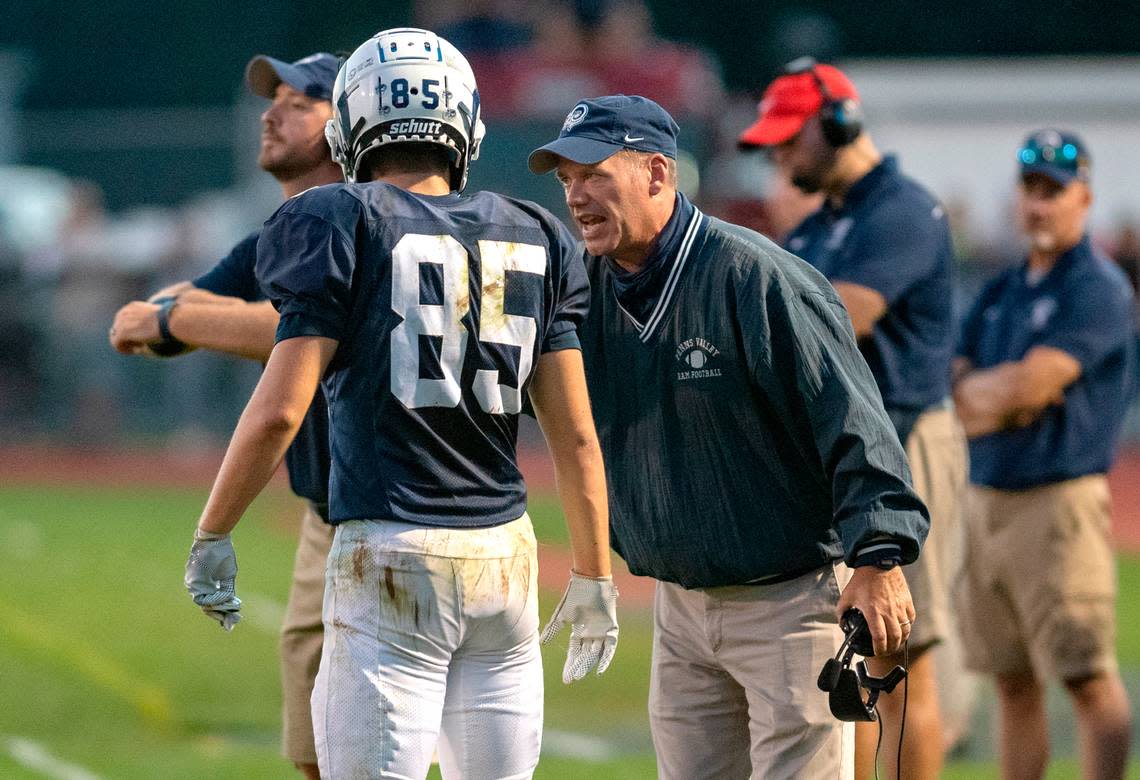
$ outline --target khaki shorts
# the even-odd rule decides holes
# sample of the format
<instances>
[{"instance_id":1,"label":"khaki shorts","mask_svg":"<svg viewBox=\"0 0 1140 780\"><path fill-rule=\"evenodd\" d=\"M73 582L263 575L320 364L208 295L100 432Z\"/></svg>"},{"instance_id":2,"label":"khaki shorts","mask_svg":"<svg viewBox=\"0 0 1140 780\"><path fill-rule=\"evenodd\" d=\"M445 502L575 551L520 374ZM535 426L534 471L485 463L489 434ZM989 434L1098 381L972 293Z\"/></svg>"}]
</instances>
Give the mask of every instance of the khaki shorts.
<instances>
[{"instance_id":1,"label":"khaki shorts","mask_svg":"<svg viewBox=\"0 0 1140 780\"><path fill-rule=\"evenodd\" d=\"M322 611L326 563L335 528L324 521L308 506L302 521L287 609L280 640L280 651L283 700L282 727L282 753L294 763L317 764L312 724L310 699L319 665L323 638Z\"/></svg>"},{"instance_id":2,"label":"khaki shorts","mask_svg":"<svg viewBox=\"0 0 1140 780\"><path fill-rule=\"evenodd\" d=\"M968 557L961 584L959 614L968 666L983 672L1000 675L1034 672L1040 679L1076 680L1115 670L1115 558L1110 540L1110 500L1107 481L1103 475L1094 475L1019 491L1003 491L974 485L970 490L968 522Z\"/></svg>"},{"instance_id":3,"label":"khaki shorts","mask_svg":"<svg viewBox=\"0 0 1140 780\"><path fill-rule=\"evenodd\" d=\"M817 688L817 678L825 662L835 654L843 638L834 614L841 589L847 585L849 570L840 562L783 583L687 590L671 583L657 582L654 609L654 631L649 702L650 725L657 758L658 777L664 780L711 780L849 778L854 774L854 724L837 722L829 710L828 695Z\"/></svg>"},{"instance_id":4,"label":"khaki shorts","mask_svg":"<svg viewBox=\"0 0 1140 780\"><path fill-rule=\"evenodd\" d=\"M953 409L945 408L928 411L919 417L905 445L915 489L930 511L931 527L918 560L903 568L917 615L909 641L910 652L919 652L954 635L954 619L950 611L951 591L961 566L963 547L962 512L968 478L968 450L965 436Z\"/></svg>"}]
</instances>

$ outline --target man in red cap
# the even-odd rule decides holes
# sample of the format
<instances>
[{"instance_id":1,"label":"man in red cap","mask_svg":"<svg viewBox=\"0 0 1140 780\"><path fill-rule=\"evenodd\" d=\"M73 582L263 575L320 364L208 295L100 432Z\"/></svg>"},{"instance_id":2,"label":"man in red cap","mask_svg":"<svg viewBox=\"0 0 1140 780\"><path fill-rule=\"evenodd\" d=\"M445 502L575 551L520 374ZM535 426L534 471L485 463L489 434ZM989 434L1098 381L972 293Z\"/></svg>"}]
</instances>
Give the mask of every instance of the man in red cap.
<instances>
[{"instance_id":1,"label":"man in red cap","mask_svg":"<svg viewBox=\"0 0 1140 780\"><path fill-rule=\"evenodd\" d=\"M757 121L739 136L742 148L765 148L779 172L803 192L823 194L823 204L787 236L784 247L811 263L831 281L847 309L861 350L879 387L886 410L906 450L916 489L931 511L931 532L920 559L904 568L918 616L909 639L909 652L867 661L873 672L881 674L909 659L909 691L898 690L879 699L884 731L883 754L888 774L894 776L902 740L902 763L909 777L937 777L942 764L944 737L939 698L931 647L956 637L947 597L961 557L961 505L967 478L966 443L950 402L950 366L954 344L952 257L949 225L943 209L928 191L899 172L895 158L881 154L864 130L858 91L839 69L804 58L791 63L763 94ZM873 768L877 731L870 723L857 728L857 776L868 777Z\"/></svg>"}]
</instances>

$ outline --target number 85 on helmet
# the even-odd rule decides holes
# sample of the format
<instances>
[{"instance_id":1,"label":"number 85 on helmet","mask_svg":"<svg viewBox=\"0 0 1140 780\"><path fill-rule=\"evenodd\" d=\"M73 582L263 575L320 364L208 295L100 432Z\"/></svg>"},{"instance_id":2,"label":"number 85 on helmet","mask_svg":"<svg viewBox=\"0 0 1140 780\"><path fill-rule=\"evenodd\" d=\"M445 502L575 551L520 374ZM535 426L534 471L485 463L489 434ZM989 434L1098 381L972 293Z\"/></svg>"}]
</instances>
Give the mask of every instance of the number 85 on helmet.
<instances>
[{"instance_id":1,"label":"number 85 on helmet","mask_svg":"<svg viewBox=\"0 0 1140 780\"><path fill-rule=\"evenodd\" d=\"M477 158L485 129L480 117L480 103L475 77L467 60L453 45L429 31L415 28L400 28L381 31L357 48L341 66L333 89L334 117L328 122L325 133L335 161L340 165L349 183L367 181L370 173L361 162L368 152L388 143L423 142L446 146L450 156L450 185L453 191L462 191L466 185L469 163Z\"/></svg>"}]
</instances>

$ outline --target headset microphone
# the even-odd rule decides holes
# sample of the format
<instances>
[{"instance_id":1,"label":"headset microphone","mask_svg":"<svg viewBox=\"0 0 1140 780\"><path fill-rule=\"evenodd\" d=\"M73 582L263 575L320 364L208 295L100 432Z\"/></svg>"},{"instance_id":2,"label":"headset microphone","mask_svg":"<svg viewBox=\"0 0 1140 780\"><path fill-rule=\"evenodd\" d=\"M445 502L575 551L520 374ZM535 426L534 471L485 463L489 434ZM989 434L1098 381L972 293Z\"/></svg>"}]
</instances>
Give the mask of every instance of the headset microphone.
<instances>
[{"instance_id":1,"label":"headset microphone","mask_svg":"<svg viewBox=\"0 0 1140 780\"><path fill-rule=\"evenodd\" d=\"M829 694L829 706L834 717L842 721L876 721L878 716L875 708L880 692L890 693L907 675L907 669L898 665L883 677L874 677L868 672L864 661L857 662L852 670L851 663L855 654L873 657L873 643L865 618L858 609L853 608L846 611L839 622L846 635L835 657L830 659L824 664L817 681L818 687ZM867 690L867 699L863 698L860 688Z\"/></svg>"},{"instance_id":2,"label":"headset microphone","mask_svg":"<svg viewBox=\"0 0 1140 780\"><path fill-rule=\"evenodd\" d=\"M820 94L822 103L818 113L820 128L825 139L832 148L839 148L850 144L861 134L863 127L863 116L861 107L857 101L851 98L838 98L833 95L818 70L819 64L811 57L801 57L787 64L784 69L785 75L809 74Z\"/></svg>"}]
</instances>

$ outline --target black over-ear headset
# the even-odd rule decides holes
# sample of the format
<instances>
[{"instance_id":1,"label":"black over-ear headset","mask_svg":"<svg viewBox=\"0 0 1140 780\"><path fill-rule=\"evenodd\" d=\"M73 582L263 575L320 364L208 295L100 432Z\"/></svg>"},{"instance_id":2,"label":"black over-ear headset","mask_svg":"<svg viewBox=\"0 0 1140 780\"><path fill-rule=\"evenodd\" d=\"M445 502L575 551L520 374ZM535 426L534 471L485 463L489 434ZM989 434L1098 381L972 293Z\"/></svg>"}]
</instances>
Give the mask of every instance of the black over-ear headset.
<instances>
[{"instance_id":1,"label":"black over-ear headset","mask_svg":"<svg viewBox=\"0 0 1140 780\"><path fill-rule=\"evenodd\" d=\"M870 676L864 661L857 662L853 670L850 663L855 653L869 658L874 654L870 632L863 615L859 610L852 608L845 612L841 620L841 626L846 635L835 657L828 660L821 671L817 683L821 690L829 693L829 706L834 717L842 721L876 721L878 716L875 708L880 692L890 693L907 676L907 669L898 665L882 678ZM864 701L860 688L867 689L868 695Z\"/></svg>"},{"instance_id":2,"label":"black over-ear headset","mask_svg":"<svg viewBox=\"0 0 1140 780\"><path fill-rule=\"evenodd\" d=\"M819 91L823 102L818 115L823 136L830 146L837 148L848 145L859 136L863 128L863 113L860 105L855 99L834 97L817 71L818 63L811 57L801 57L787 64L784 70L785 75L810 74Z\"/></svg>"}]
</instances>

